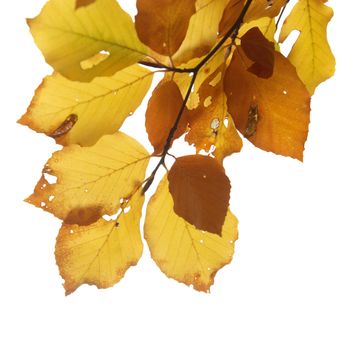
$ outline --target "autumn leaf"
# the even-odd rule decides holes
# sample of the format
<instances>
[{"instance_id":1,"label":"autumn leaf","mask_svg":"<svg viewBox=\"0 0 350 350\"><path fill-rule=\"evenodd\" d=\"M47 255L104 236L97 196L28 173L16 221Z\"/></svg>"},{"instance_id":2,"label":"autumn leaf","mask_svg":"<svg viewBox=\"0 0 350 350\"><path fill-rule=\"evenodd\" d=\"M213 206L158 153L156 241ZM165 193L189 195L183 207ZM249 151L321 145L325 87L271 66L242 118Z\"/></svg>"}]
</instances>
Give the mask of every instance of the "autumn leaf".
<instances>
[{"instance_id":1,"label":"autumn leaf","mask_svg":"<svg viewBox=\"0 0 350 350\"><path fill-rule=\"evenodd\" d=\"M127 117L135 111L142 101L152 82L153 73L137 65L133 65L122 70L109 77L99 77L88 83L71 81L56 73L45 78L37 90L26 114L18 122L25 125L36 131L45 133L49 136L53 136L57 142L64 145L77 144L84 146L94 145L104 134L111 134L117 131ZM67 119L72 115L76 116L75 122L70 124L71 128L67 128Z\"/></svg>"},{"instance_id":2,"label":"autumn leaf","mask_svg":"<svg viewBox=\"0 0 350 350\"><path fill-rule=\"evenodd\" d=\"M235 52L225 75L225 89L228 100L228 109L232 116L238 130L256 146L264 150L273 152L281 155L288 156L302 160L305 141L307 137L310 111L310 96L304 85L297 76L294 66L281 53L275 52L275 62L273 75L268 79L260 78L246 70L253 64L245 55L242 49L238 48Z\"/></svg>"},{"instance_id":3,"label":"autumn leaf","mask_svg":"<svg viewBox=\"0 0 350 350\"><path fill-rule=\"evenodd\" d=\"M280 12L283 6L287 4L287 0L253 0L252 4L248 10L247 14L245 17L245 22L249 22L263 17L269 17L271 18L277 16Z\"/></svg>"},{"instance_id":4,"label":"autumn leaf","mask_svg":"<svg viewBox=\"0 0 350 350\"><path fill-rule=\"evenodd\" d=\"M230 182L225 173L225 171L218 161L211 157L200 155L192 155L177 158L174 164L168 173L169 189L174 201L174 210L176 214L183 218L198 229L203 230L220 235L225 218L228 209L230 193Z\"/></svg>"},{"instance_id":5,"label":"autumn leaf","mask_svg":"<svg viewBox=\"0 0 350 350\"><path fill-rule=\"evenodd\" d=\"M155 89L149 101L146 113L146 128L149 139L154 148L154 153L158 154L162 152L167 140L170 131L175 122L181 108L183 101L181 93L177 85L174 81L170 80L169 81L165 80L160 82L159 84ZM178 126L174 135L173 140L181 136L185 132L187 125L186 110Z\"/></svg>"},{"instance_id":6,"label":"autumn leaf","mask_svg":"<svg viewBox=\"0 0 350 350\"><path fill-rule=\"evenodd\" d=\"M79 286L85 283L95 285L99 288L108 288L120 281L129 267L137 264L138 261L142 254L143 248L140 233L140 225L141 211L144 200L144 196L138 190L127 203L125 208L121 211L116 220L109 221L102 219L88 226L71 225L63 224L60 230L57 238L55 254L60 273L65 281L64 286L67 294L74 292Z\"/></svg>"},{"instance_id":7,"label":"autumn leaf","mask_svg":"<svg viewBox=\"0 0 350 350\"><path fill-rule=\"evenodd\" d=\"M187 62L193 58L200 57L206 54L210 50L217 40L217 34L222 15L228 0L196 0L196 13L191 17L187 33L183 42L179 49L173 57L173 61L178 65ZM203 25L205 26L205 30L203 30Z\"/></svg>"},{"instance_id":8,"label":"autumn leaf","mask_svg":"<svg viewBox=\"0 0 350 350\"><path fill-rule=\"evenodd\" d=\"M147 151L134 139L118 131L115 135L108 135L101 138L93 147L82 147L74 145L66 147L61 151L54 153L45 166L42 177L39 181L34 192L26 201L51 213L70 224L88 225L96 221L104 214L112 215L116 213L120 206L120 200L129 195L144 180L145 172L149 159ZM57 177L56 183L50 183L45 179L45 174Z\"/></svg>"},{"instance_id":9,"label":"autumn leaf","mask_svg":"<svg viewBox=\"0 0 350 350\"><path fill-rule=\"evenodd\" d=\"M195 145L197 152L201 150L208 152L212 152L218 160L222 161L227 156L235 152L239 152L243 146L241 138L238 134L233 122L232 116L227 112L227 99L224 91L222 75L224 74L223 67L219 67L216 71L211 74L201 85L198 92L199 96L199 106L188 113L189 131L185 138L186 141Z\"/></svg>"},{"instance_id":10,"label":"autumn leaf","mask_svg":"<svg viewBox=\"0 0 350 350\"><path fill-rule=\"evenodd\" d=\"M234 243L238 237L237 227L238 223L234 215L228 210L223 227L221 237L217 235L197 229L175 213L173 209L174 203L168 188L168 182L165 177L161 182L156 192L148 204L144 228L145 238L150 249L152 257L162 271L169 277L188 285L193 285L194 289L207 292L214 281L214 278L218 270L231 261L234 251Z\"/></svg>"},{"instance_id":11,"label":"autumn leaf","mask_svg":"<svg viewBox=\"0 0 350 350\"><path fill-rule=\"evenodd\" d=\"M242 49L247 57L254 63L247 70L261 78L268 78L273 74L275 56L274 54L275 50L274 47L274 43L267 40L257 27L251 29L241 37L241 45Z\"/></svg>"},{"instance_id":12,"label":"autumn leaf","mask_svg":"<svg viewBox=\"0 0 350 350\"><path fill-rule=\"evenodd\" d=\"M28 202L53 214L64 221L56 243L56 258L67 295L83 284L92 284L100 288L110 288L123 277L129 267L137 264L143 250L139 227L145 195L158 178L160 168L168 172L147 205L144 234L153 259L166 275L199 291L209 291L218 270L232 260L237 233L237 220L229 209L231 183L225 172L224 159L242 149L242 136L263 150L302 160L310 117L310 95L318 84L333 75L335 62L327 41L327 25L333 14L332 10L324 4L327 0L299 0L283 24L279 39L282 43L294 29L301 32L288 57L283 56L275 37L282 15L288 12L287 0L137 0L135 23L115 0L48 0L40 14L28 22L35 41L54 71L38 88L27 111L18 122L55 139L64 148L53 154L44 167L42 176ZM150 95L145 114L145 128L154 151L151 155L133 138L118 131L147 95L154 74L158 84ZM195 148L196 154L172 155L173 141L181 137ZM169 157L176 159L169 171ZM146 177L146 171L150 158L152 166Z\"/></svg>"},{"instance_id":13,"label":"autumn leaf","mask_svg":"<svg viewBox=\"0 0 350 350\"><path fill-rule=\"evenodd\" d=\"M283 43L293 30L298 30L300 33L288 57L290 61L296 68L299 76L305 84L312 95L316 87L321 83L333 75L335 70L335 60L327 40L327 26L333 15L333 10L324 4L325 0L299 0L296 4L292 11L286 19L281 30L279 41Z\"/></svg>"},{"instance_id":14,"label":"autumn leaf","mask_svg":"<svg viewBox=\"0 0 350 350\"><path fill-rule=\"evenodd\" d=\"M115 0L96 0L88 6L75 10L75 0L49 0L40 13L36 18L28 20L28 24L37 45L45 57L47 62L58 72L71 80L90 81L97 76L108 76L141 60L147 53L147 48L139 41L132 21L129 15L123 11ZM107 58L95 66L86 69L82 68L83 62L90 59L101 52L107 53Z\"/></svg>"},{"instance_id":15,"label":"autumn leaf","mask_svg":"<svg viewBox=\"0 0 350 350\"><path fill-rule=\"evenodd\" d=\"M171 56L179 49L185 37L191 16L196 12L195 4L195 0L156 0L137 0L137 8L138 12L135 18L135 25L138 35L142 42L153 50L162 55Z\"/></svg>"}]
</instances>

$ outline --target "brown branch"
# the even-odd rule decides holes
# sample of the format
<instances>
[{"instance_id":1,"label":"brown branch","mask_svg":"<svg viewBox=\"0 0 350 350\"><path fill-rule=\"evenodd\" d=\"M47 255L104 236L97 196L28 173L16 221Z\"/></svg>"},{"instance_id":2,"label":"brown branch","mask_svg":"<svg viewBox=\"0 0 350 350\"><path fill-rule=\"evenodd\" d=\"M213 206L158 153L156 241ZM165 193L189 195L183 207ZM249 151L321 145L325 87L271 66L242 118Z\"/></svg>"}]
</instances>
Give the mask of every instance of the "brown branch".
<instances>
[{"instance_id":1,"label":"brown branch","mask_svg":"<svg viewBox=\"0 0 350 350\"><path fill-rule=\"evenodd\" d=\"M165 159L172 144L173 138L184 111L187 103L189 99L191 92L198 74L201 68L213 57L229 38L232 38L232 42L237 37L239 29L243 22L245 16L253 0L247 0L239 16L235 22L229 30L219 42L215 46L195 67L191 68L182 69L174 67L168 67L164 65L155 63L156 64L145 62L138 62L141 64L147 65L156 68L163 68L167 71L177 72L182 73L193 73L192 78L186 93L185 97L181 106L178 114L173 126L170 130L165 144L158 163L155 168L152 172L150 176L145 180L143 189L141 194L144 194L149 188L153 182L156 174L158 170L162 165L165 166Z\"/></svg>"}]
</instances>

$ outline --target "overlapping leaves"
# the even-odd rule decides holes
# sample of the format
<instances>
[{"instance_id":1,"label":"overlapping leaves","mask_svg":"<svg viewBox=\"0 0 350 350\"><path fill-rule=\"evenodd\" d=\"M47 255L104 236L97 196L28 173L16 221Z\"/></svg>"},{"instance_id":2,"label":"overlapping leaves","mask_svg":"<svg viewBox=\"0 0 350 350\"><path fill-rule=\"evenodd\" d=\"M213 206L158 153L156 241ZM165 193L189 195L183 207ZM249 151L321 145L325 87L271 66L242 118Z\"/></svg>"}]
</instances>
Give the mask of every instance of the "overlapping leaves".
<instances>
[{"instance_id":1,"label":"overlapping leaves","mask_svg":"<svg viewBox=\"0 0 350 350\"><path fill-rule=\"evenodd\" d=\"M144 229L144 235L154 260L166 275L202 291L208 291L218 270L231 261L238 236L237 220L229 209L231 184L222 165L226 157L241 150L244 138L263 150L302 160L310 119L310 97L317 85L333 74L335 62L327 42L326 28L333 11L320 0L299 0L283 24L279 39L282 43L293 29L301 32L288 57L281 53L275 37L276 29L275 20L288 1L282 0L173 0L136 0L137 12L134 22L115 0L49 0L39 15L27 21L36 43L55 72L43 80L20 123L54 138L64 148L52 155L44 167L42 176L28 201L64 220L56 244L56 258L67 295L83 284L93 284L100 288L110 287L121 279L129 267L137 263L142 253L140 222L146 192L167 159L173 141L183 135L185 140L195 147L196 154L188 154L177 158L148 204ZM145 126L153 151L151 155L134 139L119 131L124 121L138 108L149 89L154 74L165 73L151 95L145 115ZM146 176L146 170L151 157L158 159L158 165ZM155 68L150 71L141 65Z\"/></svg>"}]
</instances>

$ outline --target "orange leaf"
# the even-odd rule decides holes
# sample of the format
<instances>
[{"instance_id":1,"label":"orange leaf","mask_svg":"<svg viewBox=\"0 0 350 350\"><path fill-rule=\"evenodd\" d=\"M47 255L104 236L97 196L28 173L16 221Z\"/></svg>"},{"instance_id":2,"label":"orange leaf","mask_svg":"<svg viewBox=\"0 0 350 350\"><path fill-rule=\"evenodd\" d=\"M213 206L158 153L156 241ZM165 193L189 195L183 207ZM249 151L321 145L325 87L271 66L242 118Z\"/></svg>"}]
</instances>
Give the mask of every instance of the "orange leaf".
<instances>
[{"instance_id":1,"label":"orange leaf","mask_svg":"<svg viewBox=\"0 0 350 350\"><path fill-rule=\"evenodd\" d=\"M185 138L188 143L196 145L197 153L202 149L208 152L214 147L214 155L221 161L227 156L235 152L239 152L242 147L242 141L234 125L232 118L228 113L227 108L227 99L223 87L223 79L222 79L224 64L215 71L203 82L198 91L199 97L199 104L197 108L190 111L188 117L190 130Z\"/></svg>"},{"instance_id":2,"label":"orange leaf","mask_svg":"<svg viewBox=\"0 0 350 350\"><path fill-rule=\"evenodd\" d=\"M225 8L222 18L219 25L219 32L220 36L224 36L233 25L239 16L244 6L244 0L230 0L230 1Z\"/></svg>"},{"instance_id":3,"label":"orange leaf","mask_svg":"<svg viewBox=\"0 0 350 350\"><path fill-rule=\"evenodd\" d=\"M268 17L272 18L276 16L280 13L282 7L286 4L287 0L253 0L253 1L244 19L246 23L247 22L264 17Z\"/></svg>"},{"instance_id":4,"label":"orange leaf","mask_svg":"<svg viewBox=\"0 0 350 350\"><path fill-rule=\"evenodd\" d=\"M195 0L156 0L137 0L137 5L138 13L135 18L135 24L136 30L141 41L147 45L153 50L163 55L172 56L180 47L185 37L191 16L196 12Z\"/></svg>"},{"instance_id":5,"label":"orange leaf","mask_svg":"<svg viewBox=\"0 0 350 350\"><path fill-rule=\"evenodd\" d=\"M228 100L228 110L233 116L236 128L256 146L264 150L273 152L281 155L288 156L302 160L305 141L307 137L310 111L310 96L305 86L298 77L294 66L281 53L275 52L275 65L273 75L268 79L262 79L247 71L252 62L245 55L241 48L237 48L225 75L225 89Z\"/></svg>"},{"instance_id":6,"label":"orange leaf","mask_svg":"<svg viewBox=\"0 0 350 350\"><path fill-rule=\"evenodd\" d=\"M197 155L191 155L178 158L171 169L168 174L169 188L174 201L174 210L176 214L183 218L198 229L221 235L222 228L229 205L230 189L230 182L226 175L223 166L215 159L207 156Z\"/></svg>"},{"instance_id":7,"label":"orange leaf","mask_svg":"<svg viewBox=\"0 0 350 350\"><path fill-rule=\"evenodd\" d=\"M155 150L155 154L161 153L163 149L171 129L172 128L179 113L183 100L181 93L176 83L173 80L167 81L162 80L155 89L149 101L146 113L146 128L149 139ZM186 109L181 118L177 129L174 135L173 140L181 136L185 132L187 124Z\"/></svg>"},{"instance_id":8,"label":"orange leaf","mask_svg":"<svg viewBox=\"0 0 350 350\"><path fill-rule=\"evenodd\" d=\"M254 62L252 66L247 70L261 78L268 78L272 75L274 66L274 50L274 43L267 40L257 27L254 27L247 32L241 39L241 46L244 52L248 58Z\"/></svg>"}]
</instances>

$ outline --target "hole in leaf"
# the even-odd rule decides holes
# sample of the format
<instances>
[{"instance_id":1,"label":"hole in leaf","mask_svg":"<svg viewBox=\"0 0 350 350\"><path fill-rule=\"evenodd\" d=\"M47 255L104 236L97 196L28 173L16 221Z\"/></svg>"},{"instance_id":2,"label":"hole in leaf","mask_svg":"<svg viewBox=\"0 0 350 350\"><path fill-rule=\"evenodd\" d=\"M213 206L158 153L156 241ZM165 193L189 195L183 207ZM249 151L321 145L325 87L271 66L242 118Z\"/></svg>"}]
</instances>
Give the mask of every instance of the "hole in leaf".
<instances>
[{"instance_id":1,"label":"hole in leaf","mask_svg":"<svg viewBox=\"0 0 350 350\"><path fill-rule=\"evenodd\" d=\"M88 70L98 65L104 61L110 56L110 52L106 50L101 50L100 52L87 59L80 62L80 65L83 70Z\"/></svg>"},{"instance_id":2,"label":"hole in leaf","mask_svg":"<svg viewBox=\"0 0 350 350\"><path fill-rule=\"evenodd\" d=\"M214 130L218 129L218 128L220 124L220 120L218 118L214 118L211 122L211 128Z\"/></svg>"},{"instance_id":3,"label":"hole in leaf","mask_svg":"<svg viewBox=\"0 0 350 350\"><path fill-rule=\"evenodd\" d=\"M49 174L45 172L43 175L45 180L49 183L47 184L53 184L57 183L57 177L53 175ZM46 187L46 184L44 184L43 187Z\"/></svg>"}]
</instances>

